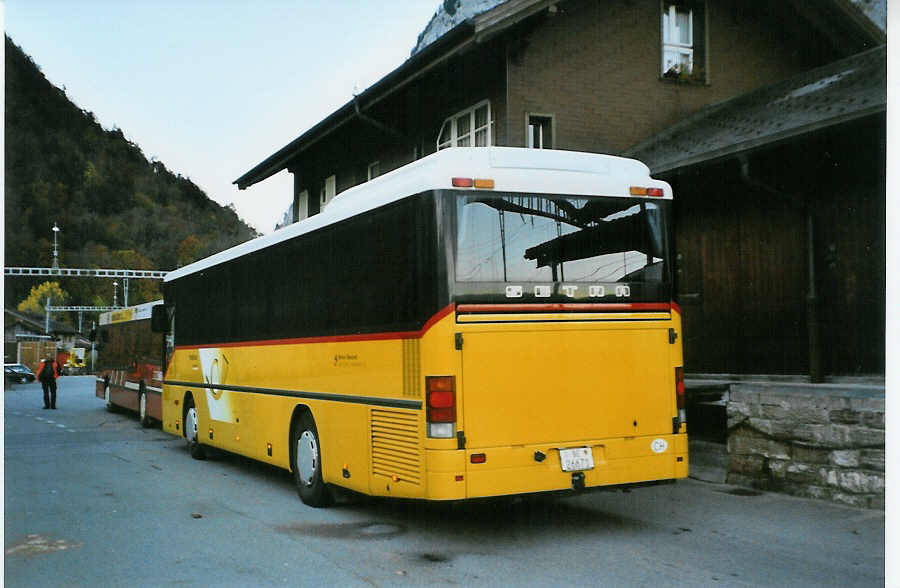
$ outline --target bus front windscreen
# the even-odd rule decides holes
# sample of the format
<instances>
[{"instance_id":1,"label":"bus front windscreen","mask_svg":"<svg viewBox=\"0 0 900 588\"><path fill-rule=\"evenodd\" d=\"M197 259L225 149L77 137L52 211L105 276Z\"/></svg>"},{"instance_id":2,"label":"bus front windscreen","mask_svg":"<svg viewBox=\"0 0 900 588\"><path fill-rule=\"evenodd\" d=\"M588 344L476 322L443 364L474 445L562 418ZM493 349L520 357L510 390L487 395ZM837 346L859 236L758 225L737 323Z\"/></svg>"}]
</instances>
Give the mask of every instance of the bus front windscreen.
<instances>
[{"instance_id":1,"label":"bus front windscreen","mask_svg":"<svg viewBox=\"0 0 900 588\"><path fill-rule=\"evenodd\" d=\"M634 301L667 301L669 296L669 246L668 229L669 201L627 198L511 194L499 195L468 194L456 196L456 247L455 270L457 295L479 297L502 293L507 297L603 299L628 298Z\"/></svg>"}]
</instances>

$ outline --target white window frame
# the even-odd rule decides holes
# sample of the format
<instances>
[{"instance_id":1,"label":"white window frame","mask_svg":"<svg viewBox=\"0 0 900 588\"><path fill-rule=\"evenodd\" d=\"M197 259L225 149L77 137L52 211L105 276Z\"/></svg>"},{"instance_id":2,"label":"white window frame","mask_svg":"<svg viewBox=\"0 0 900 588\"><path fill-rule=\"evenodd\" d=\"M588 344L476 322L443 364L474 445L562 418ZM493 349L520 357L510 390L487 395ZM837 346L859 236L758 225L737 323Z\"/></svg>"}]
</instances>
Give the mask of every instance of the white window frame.
<instances>
[{"instance_id":1,"label":"white window frame","mask_svg":"<svg viewBox=\"0 0 900 588\"><path fill-rule=\"evenodd\" d=\"M320 210L324 208L334 197L336 194L336 175L331 175L324 180L320 193Z\"/></svg>"},{"instance_id":2,"label":"white window frame","mask_svg":"<svg viewBox=\"0 0 900 588\"><path fill-rule=\"evenodd\" d=\"M459 146L468 147L474 146L476 132L486 131L486 142L484 146L493 146L493 135L492 131L494 122L490 101L486 99L477 103L446 118L440 128L436 141L436 150ZM486 107L486 123L478 128L476 124L475 112L483 107ZM468 131L460 134L458 126L458 121L468 116ZM449 129L449 136L443 143L440 138L445 135L445 129ZM460 145L460 142L467 142L468 144Z\"/></svg>"},{"instance_id":3,"label":"white window frame","mask_svg":"<svg viewBox=\"0 0 900 588\"><path fill-rule=\"evenodd\" d=\"M661 16L661 23L663 43L661 70L661 74L665 75L674 65L679 73L685 73L689 74L693 71L694 63L694 9L679 7L677 3L667 1L663 3L663 10ZM681 42L677 23L677 16L679 12L688 14L688 43ZM673 54L681 58L670 65L667 56ZM687 62L687 71L682 71L680 64Z\"/></svg>"},{"instance_id":4,"label":"white window frame","mask_svg":"<svg viewBox=\"0 0 900 588\"><path fill-rule=\"evenodd\" d=\"M551 149L555 148L555 141L556 127L554 115L530 112L527 112L525 117L526 145L527 148L545 149ZM541 144L537 145L533 144L533 134L531 129L532 125L532 118L549 120L550 128L549 138L541 134Z\"/></svg>"},{"instance_id":5,"label":"white window frame","mask_svg":"<svg viewBox=\"0 0 900 588\"><path fill-rule=\"evenodd\" d=\"M380 172L380 161L374 161L367 166L367 182L382 174Z\"/></svg>"},{"instance_id":6,"label":"white window frame","mask_svg":"<svg viewBox=\"0 0 900 588\"><path fill-rule=\"evenodd\" d=\"M302 190L298 196L298 203L297 220L299 221L308 218L308 200L309 202L308 190Z\"/></svg>"}]
</instances>

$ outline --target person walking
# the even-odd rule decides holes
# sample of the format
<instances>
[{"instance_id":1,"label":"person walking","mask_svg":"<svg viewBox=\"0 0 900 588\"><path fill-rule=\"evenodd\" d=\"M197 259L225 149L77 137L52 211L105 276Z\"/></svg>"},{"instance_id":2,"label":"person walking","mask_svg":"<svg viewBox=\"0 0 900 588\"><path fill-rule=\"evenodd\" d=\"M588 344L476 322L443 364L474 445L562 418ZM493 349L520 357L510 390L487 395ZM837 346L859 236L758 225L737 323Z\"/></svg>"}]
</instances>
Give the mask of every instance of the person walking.
<instances>
[{"instance_id":1,"label":"person walking","mask_svg":"<svg viewBox=\"0 0 900 588\"><path fill-rule=\"evenodd\" d=\"M49 356L42 361L38 373L38 378L41 383L43 389L44 409L56 409L56 403L57 387L56 380L59 375L59 368L57 360L53 356Z\"/></svg>"}]
</instances>

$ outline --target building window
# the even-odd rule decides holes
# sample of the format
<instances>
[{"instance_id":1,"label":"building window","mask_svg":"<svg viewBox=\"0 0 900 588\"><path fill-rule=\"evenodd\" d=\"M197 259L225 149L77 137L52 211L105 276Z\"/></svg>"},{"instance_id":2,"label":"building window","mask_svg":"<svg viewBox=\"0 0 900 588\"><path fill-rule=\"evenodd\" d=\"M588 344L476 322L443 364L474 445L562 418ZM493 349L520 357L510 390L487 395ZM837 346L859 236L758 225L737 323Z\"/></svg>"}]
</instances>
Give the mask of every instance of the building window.
<instances>
[{"instance_id":1,"label":"building window","mask_svg":"<svg viewBox=\"0 0 900 588\"><path fill-rule=\"evenodd\" d=\"M666 78L700 81L705 80L704 72L705 62L704 48L705 42L705 6L703 0L684 0L673 2L664 0L661 5L662 9L662 52L661 75Z\"/></svg>"},{"instance_id":2,"label":"building window","mask_svg":"<svg viewBox=\"0 0 900 588\"><path fill-rule=\"evenodd\" d=\"M546 115L539 115L529 114L527 117L527 148L552 149L554 146L552 116Z\"/></svg>"},{"instance_id":3,"label":"building window","mask_svg":"<svg viewBox=\"0 0 900 588\"><path fill-rule=\"evenodd\" d=\"M369 181L376 177L380 175L380 164L379 160L369 164L367 168L367 181Z\"/></svg>"},{"instance_id":4,"label":"building window","mask_svg":"<svg viewBox=\"0 0 900 588\"><path fill-rule=\"evenodd\" d=\"M322 187L320 191L320 210L323 210L326 205L333 199L336 193L336 176L332 175L325 179Z\"/></svg>"},{"instance_id":5,"label":"building window","mask_svg":"<svg viewBox=\"0 0 900 588\"><path fill-rule=\"evenodd\" d=\"M474 147L490 146L492 142L491 128L493 123L491 115L490 102L485 100L446 119L441 127L437 141L437 150L453 147Z\"/></svg>"}]
</instances>

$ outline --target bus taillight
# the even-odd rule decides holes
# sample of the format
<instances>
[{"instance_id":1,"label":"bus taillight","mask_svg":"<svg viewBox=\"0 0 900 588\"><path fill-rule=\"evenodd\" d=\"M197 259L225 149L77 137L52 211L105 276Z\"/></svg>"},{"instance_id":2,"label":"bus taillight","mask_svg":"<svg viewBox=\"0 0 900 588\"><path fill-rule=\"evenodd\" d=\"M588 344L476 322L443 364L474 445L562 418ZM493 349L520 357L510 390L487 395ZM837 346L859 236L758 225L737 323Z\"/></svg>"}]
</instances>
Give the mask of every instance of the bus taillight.
<instances>
[{"instance_id":1,"label":"bus taillight","mask_svg":"<svg viewBox=\"0 0 900 588\"><path fill-rule=\"evenodd\" d=\"M430 438L451 438L455 435L456 409L455 376L426 376L427 418L427 433Z\"/></svg>"},{"instance_id":2,"label":"bus taillight","mask_svg":"<svg viewBox=\"0 0 900 588\"><path fill-rule=\"evenodd\" d=\"M454 177L450 179L453 187L457 187L487 189L494 189L495 183L493 179L481 178Z\"/></svg>"},{"instance_id":3,"label":"bus taillight","mask_svg":"<svg viewBox=\"0 0 900 588\"><path fill-rule=\"evenodd\" d=\"M664 196L664 192L662 188L651 188L645 187L631 186L629 189L629 193L633 196L639 196L662 197Z\"/></svg>"},{"instance_id":4,"label":"bus taillight","mask_svg":"<svg viewBox=\"0 0 900 588\"><path fill-rule=\"evenodd\" d=\"M685 390L683 367L676 367L675 370L676 396L677 401L678 417L681 424L686 424L686 413Z\"/></svg>"}]
</instances>

